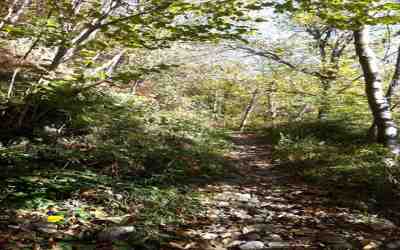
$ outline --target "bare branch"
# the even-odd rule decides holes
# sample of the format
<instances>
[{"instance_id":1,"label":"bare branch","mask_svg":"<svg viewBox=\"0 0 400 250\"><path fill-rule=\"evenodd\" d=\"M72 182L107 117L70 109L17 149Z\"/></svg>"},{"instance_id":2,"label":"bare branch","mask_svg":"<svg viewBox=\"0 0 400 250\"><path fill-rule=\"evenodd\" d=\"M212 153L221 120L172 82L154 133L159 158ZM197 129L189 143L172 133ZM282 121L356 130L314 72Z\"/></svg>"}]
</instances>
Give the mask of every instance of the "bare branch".
<instances>
[{"instance_id":1,"label":"bare branch","mask_svg":"<svg viewBox=\"0 0 400 250\"><path fill-rule=\"evenodd\" d=\"M306 68L302 68L284 59L276 53L275 53L271 51L263 50L259 50L244 46L238 46L233 48L238 49L239 49L251 55L254 55L270 59L276 62L286 66L298 72L300 72L306 74L311 75L320 79L325 79L328 77L324 75L317 71L310 70Z\"/></svg>"}]
</instances>

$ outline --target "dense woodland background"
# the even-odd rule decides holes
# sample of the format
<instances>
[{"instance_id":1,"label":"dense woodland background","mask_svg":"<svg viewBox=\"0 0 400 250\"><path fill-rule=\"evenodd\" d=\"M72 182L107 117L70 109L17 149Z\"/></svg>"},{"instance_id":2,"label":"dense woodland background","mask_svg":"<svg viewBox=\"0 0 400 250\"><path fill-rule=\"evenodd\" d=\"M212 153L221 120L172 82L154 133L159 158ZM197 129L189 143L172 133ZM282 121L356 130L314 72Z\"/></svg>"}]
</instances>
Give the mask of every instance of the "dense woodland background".
<instances>
[{"instance_id":1,"label":"dense woodland background","mask_svg":"<svg viewBox=\"0 0 400 250\"><path fill-rule=\"evenodd\" d=\"M195 188L236 176L237 162L227 159L235 144L231 136L252 133L270 145L270 164L298 180L323 190L327 189L335 202L348 205L342 195L354 201L352 208L400 223L398 208L399 173L398 158L400 147L397 136L400 104L398 93L400 77L400 4L396 1L367 0L347 1L343 0L293 1L233 0L6 0L0 2L0 162L1 172L0 193L0 249L39 249L43 241L55 250L54 239L61 239L66 250L74 240L88 244L81 249L90 249L97 233L116 225L125 225L116 234L131 233L129 240L120 243L121 249L172 249L170 227L178 227L196 219L201 213L201 192ZM64 218L55 224L38 225L53 212ZM353 249L360 249L373 243L363 241ZM135 225L135 234L127 229L127 225ZM207 249L193 244L191 249ZM64 231L64 236L53 236Z\"/></svg>"}]
</instances>

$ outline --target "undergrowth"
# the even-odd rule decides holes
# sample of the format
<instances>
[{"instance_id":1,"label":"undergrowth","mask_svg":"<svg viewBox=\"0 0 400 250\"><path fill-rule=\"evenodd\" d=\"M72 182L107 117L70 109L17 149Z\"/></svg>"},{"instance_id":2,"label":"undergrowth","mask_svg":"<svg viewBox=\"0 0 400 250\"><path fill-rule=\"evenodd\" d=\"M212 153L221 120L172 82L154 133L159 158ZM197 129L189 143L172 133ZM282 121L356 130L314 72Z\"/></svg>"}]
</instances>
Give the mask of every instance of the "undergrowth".
<instances>
[{"instance_id":1,"label":"undergrowth","mask_svg":"<svg viewBox=\"0 0 400 250\"><path fill-rule=\"evenodd\" d=\"M122 94L105 95L101 94L91 98L93 105L84 105L80 111L68 112L68 106L64 109L67 119L35 128L34 134L28 138L23 136L0 148L0 161L3 167L0 200L0 215L15 219L17 224L30 222L45 218L48 207L55 207L57 211L65 216L61 228L69 228L76 219L88 226L85 233L80 229L72 232L72 238L92 242L95 238L82 235L93 235L107 227L114 225L134 225L137 229L134 235L141 237L130 237L127 244L143 249L154 247L163 243L169 236L165 232L168 227L176 227L200 212L200 204L192 187L219 176L224 172L224 160L222 155L228 147L226 131L211 128L206 117L183 112L161 110L155 101L147 98Z\"/></svg>"},{"instance_id":2,"label":"undergrowth","mask_svg":"<svg viewBox=\"0 0 400 250\"><path fill-rule=\"evenodd\" d=\"M390 153L383 146L369 142L367 138L367 128L359 124L354 124L341 120L323 122L303 122L284 124L267 130L266 132L272 140L274 145L274 150L273 154L274 162L280 169L302 177L302 179L314 185L318 185L325 189L330 189L339 195L349 195L357 199L372 201L372 206L383 206L389 200L393 200L397 187L388 182L388 177L385 166L385 160L390 157ZM397 179L399 174L395 173Z\"/></svg>"}]
</instances>

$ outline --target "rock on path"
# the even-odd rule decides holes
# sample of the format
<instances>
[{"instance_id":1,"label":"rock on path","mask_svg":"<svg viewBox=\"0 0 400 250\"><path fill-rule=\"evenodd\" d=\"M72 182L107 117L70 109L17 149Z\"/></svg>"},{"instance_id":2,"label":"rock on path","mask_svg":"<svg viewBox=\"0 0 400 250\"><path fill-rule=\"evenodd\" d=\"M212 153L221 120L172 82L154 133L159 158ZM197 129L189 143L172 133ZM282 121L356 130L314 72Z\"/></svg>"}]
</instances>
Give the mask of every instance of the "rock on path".
<instances>
[{"instance_id":1,"label":"rock on path","mask_svg":"<svg viewBox=\"0 0 400 250\"><path fill-rule=\"evenodd\" d=\"M280 171L279 167L271 164L271 154L272 148L267 139L251 134L238 134L232 137L236 149L229 156L237 167L237 174L230 176L224 181L199 188L199 192L203 194L202 202L206 210L202 213L201 225L194 223L186 228L185 235L194 241L187 245L184 249L209 250L306 249L364 249L371 249L380 242L390 249L396 249L400 236L398 227L388 220L347 207L332 206L328 192L305 184ZM385 227L385 231L380 230Z\"/></svg>"}]
</instances>

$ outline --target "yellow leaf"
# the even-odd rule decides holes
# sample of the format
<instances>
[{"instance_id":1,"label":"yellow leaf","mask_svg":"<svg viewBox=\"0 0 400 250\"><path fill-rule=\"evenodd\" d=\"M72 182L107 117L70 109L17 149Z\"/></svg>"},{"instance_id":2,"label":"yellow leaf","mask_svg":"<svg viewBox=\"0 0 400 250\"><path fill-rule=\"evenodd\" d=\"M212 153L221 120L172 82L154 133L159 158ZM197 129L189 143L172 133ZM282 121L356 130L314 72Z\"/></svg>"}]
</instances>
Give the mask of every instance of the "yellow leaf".
<instances>
[{"instance_id":1,"label":"yellow leaf","mask_svg":"<svg viewBox=\"0 0 400 250\"><path fill-rule=\"evenodd\" d=\"M95 218L100 219L104 219L108 217L108 214L102 210L100 209L96 209L93 213L95 217Z\"/></svg>"},{"instance_id":2,"label":"yellow leaf","mask_svg":"<svg viewBox=\"0 0 400 250\"><path fill-rule=\"evenodd\" d=\"M63 220L65 218L62 216L52 215L54 216L48 216L47 219L48 222L55 223Z\"/></svg>"}]
</instances>

